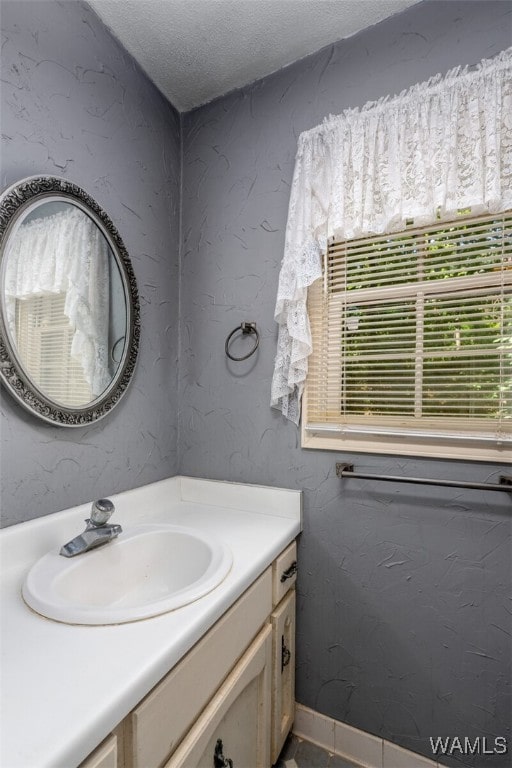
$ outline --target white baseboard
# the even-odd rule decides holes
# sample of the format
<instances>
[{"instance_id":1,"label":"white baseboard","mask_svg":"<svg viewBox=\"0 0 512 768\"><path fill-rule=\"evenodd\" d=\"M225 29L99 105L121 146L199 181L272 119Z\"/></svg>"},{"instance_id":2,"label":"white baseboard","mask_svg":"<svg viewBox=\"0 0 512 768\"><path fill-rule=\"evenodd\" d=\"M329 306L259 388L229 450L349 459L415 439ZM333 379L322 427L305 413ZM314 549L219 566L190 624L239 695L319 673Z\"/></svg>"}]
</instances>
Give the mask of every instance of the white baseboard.
<instances>
[{"instance_id":1,"label":"white baseboard","mask_svg":"<svg viewBox=\"0 0 512 768\"><path fill-rule=\"evenodd\" d=\"M293 730L294 734L348 760L369 768L445 768L440 763L413 752L400 747L390 742L326 716L297 703Z\"/></svg>"}]
</instances>

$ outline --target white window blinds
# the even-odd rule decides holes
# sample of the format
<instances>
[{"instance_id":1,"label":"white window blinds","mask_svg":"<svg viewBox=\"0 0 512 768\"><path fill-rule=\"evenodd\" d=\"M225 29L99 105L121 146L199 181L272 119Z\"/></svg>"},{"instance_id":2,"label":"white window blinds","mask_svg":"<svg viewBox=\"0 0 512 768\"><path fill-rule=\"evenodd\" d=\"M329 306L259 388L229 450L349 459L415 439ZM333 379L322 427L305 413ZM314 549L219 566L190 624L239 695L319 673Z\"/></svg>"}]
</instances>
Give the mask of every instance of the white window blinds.
<instances>
[{"instance_id":1,"label":"white window blinds","mask_svg":"<svg viewBox=\"0 0 512 768\"><path fill-rule=\"evenodd\" d=\"M497 444L512 439L512 211L422 228L410 228L400 233L329 244L324 260L323 277L309 289L308 309L314 346L308 374L306 432L314 433L343 431L354 434L412 435L421 439L487 441Z\"/></svg>"},{"instance_id":2,"label":"white window blinds","mask_svg":"<svg viewBox=\"0 0 512 768\"><path fill-rule=\"evenodd\" d=\"M17 346L24 367L41 392L50 400L69 407L78 407L89 403L95 398L86 379L80 360L70 354L75 331L64 311L66 293L37 295L16 301L16 332Z\"/></svg>"}]
</instances>

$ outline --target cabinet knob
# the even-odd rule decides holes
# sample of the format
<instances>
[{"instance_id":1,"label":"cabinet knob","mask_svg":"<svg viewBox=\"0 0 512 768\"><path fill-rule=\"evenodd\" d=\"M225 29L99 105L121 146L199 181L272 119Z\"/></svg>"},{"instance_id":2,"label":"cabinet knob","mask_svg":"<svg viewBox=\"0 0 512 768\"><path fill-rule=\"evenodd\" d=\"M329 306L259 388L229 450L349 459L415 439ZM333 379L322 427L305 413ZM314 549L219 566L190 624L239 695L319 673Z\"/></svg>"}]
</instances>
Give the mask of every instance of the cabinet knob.
<instances>
[{"instance_id":1,"label":"cabinet knob","mask_svg":"<svg viewBox=\"0 0 512 768\"><path fill-rule=\"evenodd\" d=\"M297 571L297 561L293 561L289 568L283 572L280 579L281 583L283 583L288 579L292 577Z\"/></svg>"},{"instance_id":2,"label":"cabinet knob","mask_svg":"<svg viewBox=\"0 0 512 768\"><path fill-rule=\"evenodd\" d=\"M221 739L218 739L215 746L214 755L214 768L233 768L233 762L230 758L225 758L223 754L223 743Z\"/></svg>"}]
</instances>

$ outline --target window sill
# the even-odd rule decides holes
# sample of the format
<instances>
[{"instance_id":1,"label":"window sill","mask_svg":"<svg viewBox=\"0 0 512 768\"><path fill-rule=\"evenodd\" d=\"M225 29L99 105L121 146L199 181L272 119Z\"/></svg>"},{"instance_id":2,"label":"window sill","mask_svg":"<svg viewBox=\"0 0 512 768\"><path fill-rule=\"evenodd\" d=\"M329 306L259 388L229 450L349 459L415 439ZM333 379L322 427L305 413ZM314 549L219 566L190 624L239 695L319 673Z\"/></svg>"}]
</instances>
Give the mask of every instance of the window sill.
<instances>
[{"instance_id":1,"label":"window sill","mask_svg":"<svg viewBox=\"0 0 512 768\"><path fill-rule=\"evenodd\" d=\"M500 444L482 439L477 436L457 439L413 436L409 434L393 435L375 433L358 434L328 426L324 429L309 427L302 425L301 447L306 449L327 450L350 453L364 453L411 456L501 463L512 464L512 446L509 440Z\"/></svg>"}]
</instances>

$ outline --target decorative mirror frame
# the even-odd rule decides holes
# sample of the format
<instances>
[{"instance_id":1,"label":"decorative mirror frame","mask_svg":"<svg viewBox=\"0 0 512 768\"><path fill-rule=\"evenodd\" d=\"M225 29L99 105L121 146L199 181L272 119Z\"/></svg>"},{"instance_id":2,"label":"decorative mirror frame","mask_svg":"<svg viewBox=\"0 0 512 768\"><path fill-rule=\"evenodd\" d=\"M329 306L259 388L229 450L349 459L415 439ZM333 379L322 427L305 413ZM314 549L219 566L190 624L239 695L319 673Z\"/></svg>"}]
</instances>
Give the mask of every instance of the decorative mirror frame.
<instances>
[{"instance_id":1,"label":"decorative mirror frame","mask_svg":"<svg viewBox=\"0 0 512 768\"><path fill-rule=\"evenodd\" d=\"M69 427L81 427L94 423L108 414L125 393L133 375L138 353L140 337L140 308L136 280L129 256L121 238L110 218L91 196L74 183L59 177L41 175L27 178L8 188L0 197L0 268L3 260L9 235L26 206L38 199L65 198L85 212L97 225L107 240L118 265L124 287L127 319L127 338L122 359L109 387L95 400L83 407L66 407L47 399L32 383L18 360L10 343L2 312L0 312L0 380L22 406L38 417L51 424Z\"/></svg>"}]
</instances>

